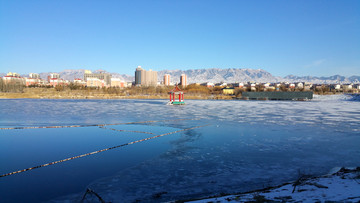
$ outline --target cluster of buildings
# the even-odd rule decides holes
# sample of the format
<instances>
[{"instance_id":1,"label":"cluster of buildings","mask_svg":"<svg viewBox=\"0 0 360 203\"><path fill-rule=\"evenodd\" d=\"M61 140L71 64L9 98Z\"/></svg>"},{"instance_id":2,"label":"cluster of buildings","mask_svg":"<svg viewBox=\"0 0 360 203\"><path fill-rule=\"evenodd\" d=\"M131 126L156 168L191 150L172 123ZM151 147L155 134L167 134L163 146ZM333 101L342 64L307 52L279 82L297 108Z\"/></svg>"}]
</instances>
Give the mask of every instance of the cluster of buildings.
<instances>
[{"instance_id":1,"label":"cluster of buildings","mask_svg":"<svg viewBox=\"0 0 360 203\"><path fill-rule=\"evenodd\" d=\"M68 85L71 83L81 86L92 87L131 87L132 85L139 86L156 86L160 85L165 86L171 86L176 84L171 82L171 74L165 74L161 82L158 81L158 76L157 71L148 70L148 71L138 66L135 72L135 82L126 82L119 78L113 78L110 73L102 72L93 73L86 69L82 79L77 78L72 81L62 79L58 73L50 73L46 79L42 79L38 73L30 73L28 77L21 77L19 74L10 72L2 78L5 83L12 83L21 84L27 86L49 86ZM239 88L249 91L293 91L297 90L304 91L324 91L347 92L360 92L360 84L335 84L323 85L325 84L318 85L305 82L291 83L286 82L280 83L267 83L245 82L226 84L228 83L215 83L208 82L206 83L196 84L211 88L212 87L221 87L224 94L234 94L235 90ZM175 83L184 87L188 85L186 74L181 74L179 83Z\"/></svg>"},{"instance_id":2,"label":"cluster of buildings","mask_svg":"<svg viewBox=\"0 0 360 203\"><path fill-rule=\"evenodd\" d=\"M148 71L138 66L135 72L135 82L126 82L119 78L113 78L111 74L104 72L100 72L94 73L89 70L85 70L83 78L77 78L72 81L62 79L58 73L50 73L46 79L42 79L39 74L35 73L30 73L28 77L23 77L16 73L9 72L6 76L3 77L3 81L6 83L18 83L27 86L49 86L68 85L72 82L77 85L81 86L92 87L131 87L132 85L141 86L155 86L162 85L166 86L175 85L171 81L171 77L169 74L165 74L163 82L158 82L158 78L157 71L148 70ZM186 86L187 84L187 79L185 74L180 75L180 81L179 85Z\"/></svg>"},{"instance_id":3,"label":"cluster of buildings","mask_svg":"<svg viewBox=\"0 0 360 203\"><path fill-rule=\"evenodd\" d=\"M223 83L216 83L218 84L211 83L207 83L197 84L209 87L221 87L224 94L235 94L235 89L240 89L248 91L287 91L316 91L321 92L319 91L327 92L325 91L332 92L343 92L360 93L360 84L314 84L306 82L291 83L287 82L275 83L262 83L248 82L244 83L240 83L229 83L231 84Z\"/></svg>"},{"instance_id":4,"label":"cluster of buildings","mask_svg":"<svg viewBox=\"0 0 360 203\"><path fill-rule=\"evenodd\" d=\"M58 73L50 73L46 79L42 79L39 74L35 73L30 73L28 77L23 77L16 73L9 72L6 76L2 77L4 83L14 83L21 84L27 86L50 86L54 87L60 85L64 85L64 86L68 85L72 82L77 85L81 86L94 87L124 87L131 86L131 83L126 82L118 78L112 78L110 73L93 73L86 69L83 79L77 78L72 81L62 79Z\"/></svg>"},{"instance_id":5,"label":"cluster of buildings","mask_svg":"<svg viewBox=\"0 0 360 203\"><path fill-rule=\"evenodd\" d=\"M165 74L164 77L163 81L163 85L165 86L176 85L172 83L171 82L171 75L169 74ZM180 85L184 87L188 86L187 85L187 76L185 74L181 74L180 79L180 81L178 85Z\"/></svg>"},{"instance_id":6,"label":"cluster of buildings","mask_svg":"<svg viewBox=\"0 0 360 203\"><path fill-rule=\"evenodd\" d=\"M169 74L165 74L162 82L158 82L158 78L157 71L152 71L151 69L148 71L147 71L139 66L136 68L135 75L135 85L138 86L152 86L163 85L165 86L176 85L171 82L171 75ZM180 77L180 83L177 85L187 86L187 78L185 74L182 74Z\"/></svg>"},{"instance_id":7,"label":"cluster of buildings","mask_svg":"<svg viewBox=\"0 0 360 203\"><path fill-rule=\"evenodd\" d=\"M74 82L76 84L85 86L90 87L129 87L133 84L131 83L125 82L125 81L119 78L112 78L112 75L109 73L102 72L96 73L92 73L91 71L87 70L85 70L84 75L84 80L79 79L75 79Z\"/></svg>"},{"instance_id":8,"label":"cluster of buildings","mask_svg":"<svg viewBox=\"0 0 360 203\"><path fill-rule=\"evenodd\" d=\"M20 84L28 86L35 85L35 84L40 85L45 85L49 82L40 78L40 75L35 73L30 73L28 78L24 77L22 77L17 73L8 72L6 76L2 77L4 83L13 83Z\"/></svg>"},{"instance_id":9,"label":"cluster of buildings","mask_svg":"<svg viewBox=\"0 0 360 203\"><path fill-rule=\"evenodd\" d=\"M2 78L5 84L6 83L12 83L21 84L27 86L54 86L54 87L58 85L68 85L70 82L67 80L61 79L59 74L57 73L53 73L49 74L46 80L45 79L41 79L39 74L35 73L31 73L30 72L29 77L21 77L19 74L10 72L7 75Z\"/></svg>"}]
</instances>

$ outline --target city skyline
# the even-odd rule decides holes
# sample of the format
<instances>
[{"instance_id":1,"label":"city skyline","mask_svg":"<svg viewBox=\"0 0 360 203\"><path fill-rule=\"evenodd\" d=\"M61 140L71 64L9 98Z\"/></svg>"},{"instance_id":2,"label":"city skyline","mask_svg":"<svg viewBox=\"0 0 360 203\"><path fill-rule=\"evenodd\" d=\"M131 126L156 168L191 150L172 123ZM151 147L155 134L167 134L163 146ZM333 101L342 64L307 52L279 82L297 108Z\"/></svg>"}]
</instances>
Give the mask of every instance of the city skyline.
<instances>
[{"instance_id":1,"label":"city skyline","mask_svg":"<svg viewBox=\"0 0 360 203\"><path fill-rule=\"evenodd\" d=\"M296 75L303 76L360 75L360 42L359 1L230 1L177 1L171 2L163 1L151 2L143 1L125 2L109 1L105 2L91 1L64 2L60 1L0 1L0 27L5 28L0 30L0 72L16 72L20 73L35 72L57 72L67 69L100 69L129 75L133 75L133 68L139 65L155 71L166 70L180 70L216 68L239 68L262 69L276 76Z\"/></svg>"}]
</instances>

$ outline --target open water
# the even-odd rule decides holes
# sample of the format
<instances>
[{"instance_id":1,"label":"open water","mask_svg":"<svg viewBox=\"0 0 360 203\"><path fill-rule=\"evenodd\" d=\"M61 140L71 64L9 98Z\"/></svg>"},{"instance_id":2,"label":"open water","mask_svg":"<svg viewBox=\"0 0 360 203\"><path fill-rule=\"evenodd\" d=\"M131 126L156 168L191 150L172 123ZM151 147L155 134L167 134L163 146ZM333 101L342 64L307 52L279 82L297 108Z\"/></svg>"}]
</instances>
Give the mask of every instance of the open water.
<instances>
[{"instance_id":1,"label":"open water","mask_svg":"<svg viewBox=\"0 0 360 203\"><path fill-rule=\"evenodd\" d=\"M348 166L360 166L360 104L358 100L346 95L337 96L317 96L311 101L304 102L286 101L218 101L188 100L186 106L167 106L165 100L56 100L8 99L0 100L0 128L25 127L112 124L119 125L60 128L10 129L0 129L0 175L131 142L167 133L198 126L207 125L203 127L179 132L132 144L84 157L3 177L0 177L0 202L79 202L89 187L107 202L157 202L189 199L229 193L244 192L295 180L301 174L321 175L326 173L335 167ZM87 201L97 201L95 195L87 195ZM142 123L144 121L157 121L159 122ZM124 124L129 122L139 122L141 123Z\"/></svg>"}]
</instances>

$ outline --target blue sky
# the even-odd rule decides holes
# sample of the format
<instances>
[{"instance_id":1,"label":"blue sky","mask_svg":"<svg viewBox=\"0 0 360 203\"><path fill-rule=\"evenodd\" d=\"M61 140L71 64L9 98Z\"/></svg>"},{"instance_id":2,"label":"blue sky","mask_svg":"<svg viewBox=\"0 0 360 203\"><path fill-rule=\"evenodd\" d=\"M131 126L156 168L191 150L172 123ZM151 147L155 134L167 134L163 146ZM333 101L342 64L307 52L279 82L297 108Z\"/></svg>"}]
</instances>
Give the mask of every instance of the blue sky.
<instances>
[{"instance_id":1,"label":"blue sky","mask_svg":"<svg viewBox=\"0 0 360 203\"><path fill-rule=\"evenodd\" d=\"M263 69L276 76L299 75L328 76L338 74L347 76L360 74L360 1L307 0L225 1L194 0L170 1L120 1L60 0L32 1L0 0L0 73L10 71L19 73L40 72L59 72L65 69L103 69L107 71L133 75L135 68L139 65L146 69L160 70L169 69L222 68L242 68Z\"/></svg>"}]
</instances>

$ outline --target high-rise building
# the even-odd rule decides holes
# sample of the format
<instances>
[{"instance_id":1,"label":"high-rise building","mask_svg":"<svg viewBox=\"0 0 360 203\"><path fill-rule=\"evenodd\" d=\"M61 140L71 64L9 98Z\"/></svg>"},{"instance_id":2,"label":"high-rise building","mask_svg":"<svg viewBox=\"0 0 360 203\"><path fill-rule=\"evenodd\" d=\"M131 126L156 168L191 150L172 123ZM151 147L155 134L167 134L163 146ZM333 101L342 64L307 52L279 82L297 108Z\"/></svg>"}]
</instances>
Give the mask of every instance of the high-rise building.
<instances>
[{"instance_id":1,"label":"high-rise building","mask_svg":"<svg viewBox=\"0 0 360 203\"><path fill-rule=\"evenodd\" d=\"M103 80L105 85L106 86L110 86L111 84L111 74L107 73L99 72L101 73L92 73L91 71L87 70L85 70L84 75L84 80L86 83L88 79L91 78L96 78L100 80Z\"/></svg>"},{"instance_id":2,"label":"high-rise building","mask_svg":"<svg viewBox=\"0 0 360 203\"><path fill-rule=\"evenodd\" d=\"M17 73L13 72L9 72L8 71L7 76L14 77L19 77L21 76Z\"/></svg>"},{"instance_id":3,"label":"high-rise building","mask_svg":"<svg viewBox=\"0 0 360 203\"><path fill-rule=\"evenodd\" d=\"M135 74L135 85L141 85L142 79L142 77L145 77L145 70L140 67L142 66L138 66L136 69Z\"/></svg>"},{"instance_id":4,"label":"high-rise building","mask_svg":"<svg viewBox=\"0 0 360 203\"><path fill-rule=\"evenodd\" d=\"M40 85L42 82L41 78L40 80L40 75L36 73L30 73L29 76L29 78L26 78L26 84L25 84L26 86L35 85Z\"/></svg>"},{"instance_id":5,"label":"high-rise building","mask_svg":"<svg viewBox=\"0 0 360 203\"><path fill-rule=\"evenodd\" d=\"M156 86L157 84L157 71L152 71L151 69L148 71L145 70L140 67L142 66L138 66L136 69L135 74L135 85L148 86Z\"/></svg>"},{"instance_id":6,"label":"high-rise building","mask_svg":"<svg viewBox=\"0 0 360 203\"><path fill-rule=\"evenodd\" d=\"M185 74L181 74L180 79L180 85L185 86L183 87L187 86L187 76Z\"/></svg>"},{"instance_id":7,"label":"high-rise building","mask_svg":"<svg viewBox=\"0 0 360 203\"><path fill-rule=\"evenodd\" d=\"M57 78L55 79L60 78L60 75L57 73L50 73L50 78Z\"/></svg>"},{"instance_id":8,"label":"high-rise building","mask_svg":"<svg viewBox=\"0 0 360 203\"><path fill-rule=\"evenodd\" d=\"M164 84L165 86L169 86L170 84L170 78L171 78L169 74L165 74L164 77Z\"/></svg>"},{"instance_id":9,"label":"high-rise building","mask_svg":"<svg viewBox=\"0 0 360 203\"><path fill-rule=\"evenodd\" d=\"M47 79L50 84L50 82L51 80L56 79L60 79L60 75L57 73L50 73L50 76L49 74Z\"/></svg>"},{"instance_id":10,"label":"high-rise building","mask_svg":"<svg viewBox=\"0 0 360 203\"><path fill-rule=\"evenodd\" d=\"M29 76L29 78L36 79L40 79L40 75L36 73L30 73Z\"/></svg>"},{"instance_id":11,"label":"high-rise building","mask_svg":"<svg viewBox=\"0 0 360 203\"><path fill-rule=\"evenodd\" d=\"M25 78L21 77L19 74L10 72L8 73L7 74L7 75L3 77L3 81L6 83L24 84L25 84Z\"/></svg>"}]
</instances>

